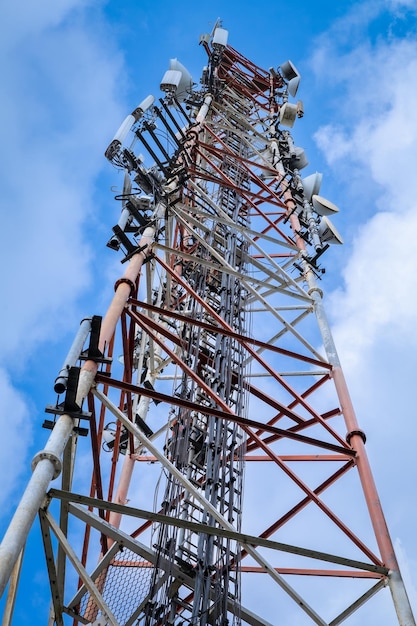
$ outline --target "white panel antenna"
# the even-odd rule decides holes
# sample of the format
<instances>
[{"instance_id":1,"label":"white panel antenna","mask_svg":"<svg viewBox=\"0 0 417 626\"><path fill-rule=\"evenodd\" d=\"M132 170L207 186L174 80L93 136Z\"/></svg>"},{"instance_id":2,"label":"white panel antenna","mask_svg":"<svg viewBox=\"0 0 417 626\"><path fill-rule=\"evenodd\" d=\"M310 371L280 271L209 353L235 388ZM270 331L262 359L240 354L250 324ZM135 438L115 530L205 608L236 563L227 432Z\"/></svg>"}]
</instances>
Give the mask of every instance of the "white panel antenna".
<instances>
[{"instance_id":1,"label":"white panel antenna","mask_svg":"<svg viewBox=\"0 0 417 626\"><path fill-rule=\"evenodd\" d=\"M181 71L175 70L167 70L163 77L160 85L160 89L165 92L175 92L179 86L182 76Z\"/></svg>"},{"instance_id":2,"label":"white panel antenna","mask_svg":"<svg viewBox=\"0 0 417 626\"><path fill-rule=\"evenodd\" d=\"M142 116L153 104L156 98L152 95L148 95L139 105L132 113L132 114L135 118L137 122Z\"/></svg>"},{"instance_id":3,"label":"white panel antenna","mask_svg":"<svg viewBox=\"0 0 417 626\"><path fill-rule=\"evenodd\" d=\"M192 88L192 77L189 71L178 61L179 60L175 58L170 60L168 69L181 72L181 78L176 90L175 96L179 102L183 101Z\"/></svg>"},{"instance_id":4,"label":"white panel antenna","mask_svg":"<svg viewBox=\"0 0 417 626\"><path fill-rule=\"evenodd\" d=\"M227 45L228 37L228 31L225 29L218 27L217 27L214 32L213 38L212 42L214 47L220 48L224 49Z\"/></svg>"}]
</instances>

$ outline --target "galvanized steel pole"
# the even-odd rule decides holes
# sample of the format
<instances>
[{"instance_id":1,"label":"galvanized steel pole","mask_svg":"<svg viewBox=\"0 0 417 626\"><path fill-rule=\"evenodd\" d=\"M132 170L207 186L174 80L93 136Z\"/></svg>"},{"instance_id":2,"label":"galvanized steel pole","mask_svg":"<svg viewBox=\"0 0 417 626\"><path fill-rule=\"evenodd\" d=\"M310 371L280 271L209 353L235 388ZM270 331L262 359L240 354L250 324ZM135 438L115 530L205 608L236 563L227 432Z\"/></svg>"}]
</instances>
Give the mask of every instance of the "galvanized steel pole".
<instances>
[{"instance_id":1,"label":"galvanized steel pole","mask_svg":"<svg viewBox=\"0 0 417 626\"><path fill-rule=\"evenodd\" d=\"M384 565L389 569L388 582L400 626L416 626L416 624L399 567L392 542L365 449L365 436L359 426L347 386L323 304L321 291L318 287L313 271L305 260L305 274L309 288L309 293L314 302L315 312L325 351L329 362L333 367L332 373L336 390L341 406L347 429L347 440L357 452L356 461L359 475L374 531Z\"/></svg>"},{"instance_id":2,"label":"galvanized steel pole","mask_svg":"<svg viewBox=\"0 0 417 626\"><path fill-rule=\"evenodd\" d=\"M31 527L39 509L43 504L50 482L61 473L61 459L74 425L74 418L64 413L58 419L44 449L36 454L32 462L33 473L0 546L0 597L2 596L17 560L25 544ZM152 243L155 230L153 227L147 227L140 241L138 251L131 259L122 278L118 281L115 294L102 324L100 336L99 347L103 351L109 343L113 335L117 323L122 313L146 257L148 247ZM76 403L80 406L92 387L97 370L97 363L89 360L84 365L80 373L76 398Z\"/></svg>"}]
</instances>

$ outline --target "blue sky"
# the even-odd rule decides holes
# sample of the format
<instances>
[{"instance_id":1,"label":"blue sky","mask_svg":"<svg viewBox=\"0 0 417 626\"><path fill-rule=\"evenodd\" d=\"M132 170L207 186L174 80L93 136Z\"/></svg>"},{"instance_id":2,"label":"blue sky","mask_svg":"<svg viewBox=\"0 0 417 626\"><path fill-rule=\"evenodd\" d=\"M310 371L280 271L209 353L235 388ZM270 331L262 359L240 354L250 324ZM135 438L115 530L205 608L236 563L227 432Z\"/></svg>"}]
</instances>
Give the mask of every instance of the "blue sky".
<instances>
[{"instance_id":1,"label":"blue sky","mask_svg":"<svg viewBox=\"0 0 417 626\"><path fill-rule=\"evenodd\" d=\"M414 397L416 364L417 259L414 242L417 225L417 12L416 0L400 0L276 3L242 1L238 4L214 1L203 4L187 2L44 0L39 3L18 0L0 8L2 95L0 106L3 165L0 174L2 194L2 300L0 332L0 415L4 442L0 455L0 526L5 529L30 474L30 460L47 438L42 426L45 406L54 401L53 382L82 317L104 313L119 271L119 260L105 245L118 214L110 187L118 182L103 153L120 122L148 93L155 93L170 58L177 57L198 81L206 55L198 45L200 33L209 32L218 16L229 31L229 44L263 68L275 67L290 57L303 76L298 96L304 101L305 115L293 132L296 142L306 150L310 163L307 173L324 172L321 193L341 208L335 221L346 243L329 251L323 285L332 326L360 422L368 437L367 449L414 608L417 613L417 552L415 534L417 518ZM34 610L46 624L45 576L35 528L29 540L15 624L31 624Z\"/></svg>"}]
</instances>

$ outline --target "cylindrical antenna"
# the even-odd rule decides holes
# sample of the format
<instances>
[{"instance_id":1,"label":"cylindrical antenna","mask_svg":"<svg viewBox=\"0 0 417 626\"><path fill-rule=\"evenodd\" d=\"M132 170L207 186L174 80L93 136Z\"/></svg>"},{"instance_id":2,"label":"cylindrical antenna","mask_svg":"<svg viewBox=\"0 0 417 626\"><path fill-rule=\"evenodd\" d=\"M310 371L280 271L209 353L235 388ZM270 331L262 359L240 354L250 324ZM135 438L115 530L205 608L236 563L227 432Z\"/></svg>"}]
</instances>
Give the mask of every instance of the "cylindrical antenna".
<instances>
[{"instance_id":1,"label":"cylindrical antenna","mask_svg":"<svg viewBox=\"0 0 417 626\"><path fill-rule=\"evenodd\" d=\"M64 393L67 387L68 376L70 367L74 366L79 358L86 339L91 328L91 318L87 318L81 321L79 329L62 367L54 384L54 389L57 394L61 394Z\"/></svg>"}]
</instances>

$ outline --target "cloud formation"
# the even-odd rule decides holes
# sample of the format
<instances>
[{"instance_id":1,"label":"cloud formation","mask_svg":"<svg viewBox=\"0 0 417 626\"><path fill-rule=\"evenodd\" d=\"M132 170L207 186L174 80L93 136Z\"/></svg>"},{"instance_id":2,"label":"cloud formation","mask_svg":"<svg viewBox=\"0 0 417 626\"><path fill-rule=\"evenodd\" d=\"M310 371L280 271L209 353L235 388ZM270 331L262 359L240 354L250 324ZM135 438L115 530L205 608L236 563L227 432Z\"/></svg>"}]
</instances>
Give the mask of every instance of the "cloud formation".
<instances>
[{"instance_id":1,"label":"cloud formation","mask_svg":"<svg viewBox=\"0 0 417 626\"><path fill-rule=\"evenodd\" d=\"M373 46L368 42L341 55L336 49L320 49L318 56L333 59L327 70L341 81L341 91L337 101L340 114L337 124L324 125L316 134L316 141L336 175L351 183L350 191L360 205L362 190L349 175L350 170L361 169L361 185L366 179L368 186L374 186L377 199L377 211L368 205L361 207L351 256L343 274L344 286L332 295L332 310L338 333L347 335L343 342L347 347L353 343L348 337L356 336L360 346L365 348L379 341L382 333L396 333L399 339L413 341L414 335L409 337L407 331L413 320L415 303L412 295L417 285L417 261L409 237L417 223L416 199L417 179L413 173L417 155L417 92L409 87L417 82L417 38L380 40ZM341 80L339 68L344 68Z\"/></svg>"},{"instance_id":2,"label":"cloud formation","mask_svg":"<svg viewBox=\"0 0 417 626\"><path fill-rule=\"evenodd\" d=\"M111 39L98 9L89 8L89 3L72 0L56 3L49 0L38 5L20 1L8 4L2 11L1 70L3 86L0 120L4 161L1 176L3 206L2 225L1 265L4 269L2 281L4 304L1 309L0 360L0 383L4 393L0 395L0 415L5 421L13 406L14 424L9 435L10 446L23 454L28 449L30 428L25 398L19 391L19 380L42 342L58 343L60 334L69 328L76 328L85 311L79 312L79 300L91 283L94 229L101 228L95 183L105 162L103 154L109 129L116 127L122 117L118 92L123 64L122 56L112 49ZM15 477L5 472L9 459L3 454L0 463L0 471L11 483L2 490L2 497L6 496L15 484Z\"/></svg>"},{"instance_id":3,"label":"cloud formation","mask_svg":"<svg viewBox=\"0 0 417 626\"><path fill-rule=\"evenodd\" d=\"M357 225L351 228L341 286L329 295L329 309L335 337L361 424L368 436L368 450L392 536L401 549L399 555L407 577L416 559L413 523L417 515L416 499L411 496L416 467L410 436L415 429L413 412L410 408L416 362L415 312L417 285L417 259L411 241L417 225L417 178L414 171L417 160L417 93L413 86L417 83L417 38L410 15L416 10L412 2L390 2L392 14L387 17L387 8L370 2L361 6L318 42L314 67L336 86L335 96L328 108L338 110L337 119L319 129L315 138L325 157L335 179L341 181ZM372 23L377 19L386 21L386 37L372 38ZM411 602L417 607L415 588L409 584ZM342 47L335 33L345 33ZM370 189L375 202L368 204ZM348 43L348 34L352 36L352 44Z\"/></svg>"}]
</instances>

